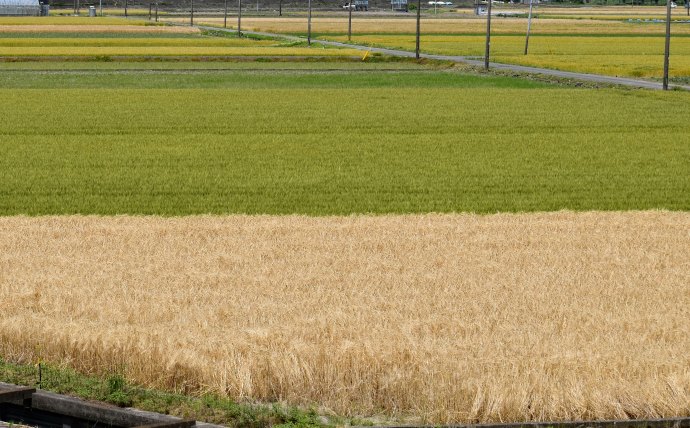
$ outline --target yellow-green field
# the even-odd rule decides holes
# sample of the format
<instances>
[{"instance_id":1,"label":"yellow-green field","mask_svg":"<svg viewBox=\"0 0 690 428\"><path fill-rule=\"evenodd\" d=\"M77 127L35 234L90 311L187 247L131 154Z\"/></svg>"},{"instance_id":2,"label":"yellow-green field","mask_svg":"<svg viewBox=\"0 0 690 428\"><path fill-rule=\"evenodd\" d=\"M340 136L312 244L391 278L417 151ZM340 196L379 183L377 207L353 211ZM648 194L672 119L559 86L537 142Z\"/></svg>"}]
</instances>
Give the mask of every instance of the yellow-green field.
<instances>
[{"instance_id":1,"label":"yellow-green field","mask_svg":"<svg viewBox=\"0 0 690 428\"><path fill-rule=\"evenodd\" d=\"M252 46L257 47L274 46L279 43L273 40L255 40L244 38L198 37L172 37L162 38L140 37L115 38L111 37L71 37L31 38L27 37L19 38L0 38L0 49L15 48L41 48L90 47L177 47L183 48L196 47L243 47Z\"/></svg>"},{"instance_id":2,"label":"yellow-green field","mask_svg":"<svg viewBox=\"0 0 690 428\"><path fill-rule=\"evenodd\" d=\"M492 61L599 74L634 77L658 77L662 76L664 42L663 38L629 36L604 37L568 36L535 36L530 39L530 55L524 55L525 36L496 35L492 39ZM484 57L485 37L478 35L430 35L421 37L421 45L424 52L436 54ZM407 50L415 50L415 40L413 35L355 35L352 42L381 47L390 47ZM690 76L690 37L674 38L670 73L674 76ZM340 41L347 41L347 36L330 36L324 38Z\"/></svg>"},{"instance_id":3,"label":"yellow-green field","mask_svg":"<svg viewBox=\"0 0 690 428\"><path fill-rule=\"evenodd\" d=\"M541 6L535 9L536 17L533 22L529 56L524 55L525 34L527 23L525 17L493 18L492 60L500 62L581 72L630 77L658 78L662 77L665 25L661 22L638 22L647 19L659 19L664 17L665 9L661 7L554 8ZM424 53L481 57L484 53L486 18L448 12L441 16L425 15L422 24L421 48ZM353 43L411 51L415 49L415 17L370 17L356 15L353 21ZM679 78L690 76L690 24L676 23L673 27L670 75ZM303 34L307 31L304 17L248 17L243 20L243 28L259 31L296 34ZM319 37L330 40L347 41L347 14L317 17L312 22L312 31ZM525 7L511 7L500 5L496 9L508 12L526 12ZM686 19L684 10L678 8L673 11L674 20ZM220 18L204 18L204 22L214 25L220 25Z\"/></svg>"},{"instance_id":4,"label":"yellow-green field","mask_svg":"<svg viewBox=\"0 0 690 428\"><path fill-rule=\"evenodd\" d=\"M320 46L309 49L302 44L280 40L209 36L204 34L196 28L164 25L145 25L143 20L126 20L117 18L55 17L43 18L19 18L15 20L8 18L0 18L0 58L7 60L25 57L39 58L44 57L158 57L175 56L208 57L245 56L267 57L312 56L326 57L361 56L359 51L352 49L326 49Z\"/></svg>"},{"instance_id":5,"label":"yellow-green field","mask_svg":"<svg viewBox=\"0 0 690 428\"><path fill-rule=\"evenodd\" d=\"M610 21L588 18L556 19L549 18L538 18L533 20L532 35L549 35L553 34L568 35L580 34L601 35L636 35L640 34L647 35L658 34L663 36L664 28L663 23L643 23L619 21ZM426 15L422 21L422 30L424 34L456 35L475 34L479 35L485 32L486 26L485 18L473 16L467 17L436 18ZM353 16L353 34L414 34L416 22L414 17L369 17ZM302 17L242 17L242 29L279 33L302 34L307 30L306 18ZM347 14L340 16L330 16L314 17L312 23L312 32L321 35L338 35L347 33L348 23ZM525 34L527 23L526 18L505 18L495 17L492 21L492 34ZM222 27L223 18L203 17L196 20L201 23ZM673 30L675 34L690 34L690 25L678 25ZM236 28L236 21L234 17L228 21L229 28ZM177 18L169 21L189 21Z\"/></svg>"},{"instance_id":6,"label":"yellow-green field","mask_svg":"<svg viewBox=\"0 0 690 428\"><path fill-rule=\"evenodd\" d=\"M107 17L102 17L88 18L72 16L52 16L48 17L0 17L0 26L35 25L39 26L66 25L72 26L75 25L112 25L119 26L123 25L132 26L156 26L148 22L141 20L131 20L126 22L119 18Z\"/></svg>"},{"instance_id":7,"label":"yellow-green field","mask_svg":"<svg viewBox=\"0 0 690 428\"><path fill-rule=\"evenodd\" d=\"M200 46L182 47L166 46L144 47L133 47L122 46L118 47L52 47L48 48L42 47L0 47L0 57L29 56L81 56L85 57L110 56L317 56L321 57L356 56L362 56L361 52L355 50L341 49L312 49L305 47L277 47L265 46L227 47L208 47Z\"/></svg>"}]
</instances>

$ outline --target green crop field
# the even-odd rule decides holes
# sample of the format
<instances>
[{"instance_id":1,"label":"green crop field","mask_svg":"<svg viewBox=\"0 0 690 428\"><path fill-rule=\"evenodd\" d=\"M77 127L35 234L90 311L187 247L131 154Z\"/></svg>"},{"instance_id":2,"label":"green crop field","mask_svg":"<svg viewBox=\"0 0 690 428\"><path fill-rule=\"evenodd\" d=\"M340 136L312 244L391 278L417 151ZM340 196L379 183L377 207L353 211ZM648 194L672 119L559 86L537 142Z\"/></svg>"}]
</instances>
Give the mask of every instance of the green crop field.
<instances>
[{"instance_id":1,"label":"green crop field","mask_svg":"<svg viewBox=\"0 0 690 428\"><path fill-rule=\"evenodd\" d=\"M690 209L690 136L682 113L690 100L689 93L553 88L519 79L462 75L452 72L367 72L358 74L290 71L189 73L172 71L164 74L132 73L49 73L13 72L1 76L0 136L0 211L1 215L86 213L107 214L132 213L174 215L202 213L284 213L327 214L473 211L477 212L562 210Z\"/></svg>"}]
</instances>

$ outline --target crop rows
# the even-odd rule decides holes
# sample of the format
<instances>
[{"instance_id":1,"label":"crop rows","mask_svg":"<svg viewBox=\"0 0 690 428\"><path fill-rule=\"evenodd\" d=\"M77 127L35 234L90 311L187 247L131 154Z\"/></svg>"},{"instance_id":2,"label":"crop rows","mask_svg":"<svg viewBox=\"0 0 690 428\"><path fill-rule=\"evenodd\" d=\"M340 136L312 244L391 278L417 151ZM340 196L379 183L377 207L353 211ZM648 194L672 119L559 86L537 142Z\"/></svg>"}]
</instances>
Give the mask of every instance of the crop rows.
<instances>
[{"instance_id":1,"label":"crop rows","mask_svg":"<svg viewBox=\"0 0 690 428\"><path fill-rule=\"evenodd\" d=\"M2 89L2 157L0 161L0 210L1 214L134 213L176 215L206 213L345 214L356 212L476 212L561 210L688 209L690 157L686 123L667 113L684 110L689 99L686 93L665 94L561 89L466 88L472 85L511 85L518 81L467 79L450 74L416 73L393 74L370 71L366 75L320 74L250 74L210 75L205 84L201 77L184 75L108 77L118 86L132 85L141 89L77 89ZM73 85L83 77L39 75L38 83ZM103 76L84 77L83 87L103 86ZM50 116L37 122L46 104L53 106ZM206 89L145 89L162 88L204 85ZM21 78L14 82L21 87L28 82Z\"/></svg>"}]
</instances>

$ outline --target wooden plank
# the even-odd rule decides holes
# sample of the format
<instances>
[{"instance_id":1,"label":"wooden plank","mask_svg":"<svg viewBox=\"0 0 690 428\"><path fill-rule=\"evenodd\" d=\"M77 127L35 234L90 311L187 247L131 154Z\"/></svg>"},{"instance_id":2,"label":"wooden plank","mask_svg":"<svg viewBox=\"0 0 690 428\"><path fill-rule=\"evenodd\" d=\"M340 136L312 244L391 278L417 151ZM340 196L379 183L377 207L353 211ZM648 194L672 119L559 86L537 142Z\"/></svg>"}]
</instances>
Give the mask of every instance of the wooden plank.
<instances>
[{"instance_id":1,"label":"wooden plank","mask_svg":"<svg viewBox=\"0 0 690 428\"><path fill-rule=\"evenodd\" d=\"M135 409L126 409L103 403L86 401L81 399L52 393L40 390L36 392L35 388L21 387L0 382L0 396L7 398L6 405L0 398L0 409L4 408L24 417L32 417L36 424L44 419L47 424L49 418L57 418L61 420L73 420L79 427L94 424L116 427L178 428L189 428L197 426L195 420L185 420L168 415L164 415ZM30 402L26 403L26 397L30 397ZM208 428L219 428L210 424ZM52 426L65 425L62 423ZM31 408L27 410L27 403Z\"/></svg>"},{"instance_id":2,"label":"wooden plank","mask_svg":"<svg viewBox=\"0 0 690 428\"><path fill-rule=\"evenodd\" d=\"M43 391L39 391L33 395L32 408L88 421L96 421L103 424L124 427L133 427L159 422L154 420L131 413L124 409L110 405L85 401L80 399L60 395Z\"/></svg>"},{"instance_id":3,"label":"wooden plank","mask_svg":"<svg viewBox=\"0 0 690 428\"><path fill-rule=\"evenodd\" d=\"M176 420L178 421L160 422L156 423L147 425L142 425L135 428L190 428L196 425L196 420Z\"/></svg>"},{"instance_id":4,"label":"wooden plank","mask_svg":"<svg viewBox=\"0 0 690 428\"><path fill-rule=\"evenodd\" d=\"M6 389L0 390L0 403L7 403L24 402L32 398L32 394L36 392L36 388L26 387L17 387L13 389Z\"/></svg>"}]
</instances>

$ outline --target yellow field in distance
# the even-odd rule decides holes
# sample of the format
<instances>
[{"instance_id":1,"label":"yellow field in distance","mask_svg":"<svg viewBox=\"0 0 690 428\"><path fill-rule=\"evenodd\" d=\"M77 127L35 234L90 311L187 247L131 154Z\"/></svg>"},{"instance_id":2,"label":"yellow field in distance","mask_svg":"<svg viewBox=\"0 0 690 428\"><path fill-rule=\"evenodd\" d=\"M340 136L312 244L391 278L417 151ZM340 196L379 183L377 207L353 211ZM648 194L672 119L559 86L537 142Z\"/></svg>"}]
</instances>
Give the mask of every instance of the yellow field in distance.
<instances>
[{"instance_id":1,"label":"yellow field in distance","mask_svg":"<svg viewBox=\"0 0 690 428\"><path fill-rule=\"evenodd\" d=\"M663 35L664 27L663 23L647 23L625 22L624 20L610 21L592 18L580 18L573 16L572 19L558 19L542 17L533 20L533 34L658 34ZM427 34L483 34L486 29L485 17L466 16L448 17L444 15L441 19L426 15L422 21L422 33ZM369 17L355 14L352 25L354 34L414 34L416 26L415 17ZM281 33L306 33L307 29L306 17L256 17L248 16L242 18L242 27L247 30ZM315 16L312 21L312 31L317 34L346 34L348 26L347 13L339 16ZM526 30L527 20L523 18L511 18L495 17L492 21L492 33L497 34L524 34ZM223 21L222 17L199 17L198 22L222 27ZM690 34L690 25L676 25L673 29L674 34ZM235 28L236 22L231 16L227 22L231 28ZM537 7L536 14L543 15ZM179 18L175 21L185 21Z\"/></svg>"},{"instance_id":2,"label":"yellow field in distance","mask_svg":"<svg viewBox=\"0 0 690 428\"><path fill-rule=\"evenodd\" d=\"M544 36L534 35L530 40L530 55L524 56L525 36L512 36L498 35L492 39L492 60L501 62L582 72L634 77L660 77L662 73L664 45L664 38L625 36L606 37L562 36ZM423 52L427 53L476 57L484 57L485 37L478 35L429 35L421 37L421 47ZM415 47L414 35L392 35L353 35L353 43L402 49L412 51ZM677 76L690 76L690 38L675 38L672 45L671 74ZM327 40L346 41L346 36L327 36Z\"/></svg>"},{"instance_id":3,"label":"yellow field in distance","mask_svg":"<svg viewBox=\"0 0 690 428\"><path fill-rule=\"evenodd\" d=\"M361 56L362 52L351 49L330 49L299 47L289 47L259 46L249 45L245 47L240 46L224 47L188 46L184 47L172 46L135 47L123 46L89 47L0 47L0 57L45 56L172 56L317 56L321 57L328 56Z\"/></svg>"},{"instance_id":4,"label":"yellow field in distance","mask_svg":"<svg viewBox=\"0 0 690 428\"><path fill-rule=\"evenodd\" d=\"M140 34L199 34L198 28L188 27L158 26L124 25L123 21L119 20L122 25L108 24L103 25L93 24L26 24L18 25L0 24L0 34L5 33L29 33L33 34L48 33L107 33Z\"/></svg>"},{"instance_id":5,"label":"yellow field in distance","mask_svg":"<svg viewBox=\"0 0 690 428\"><path fill-rule=\"evenodd\" d=\"M76 26L89 25L142 26L147 25L147 22L142 20L124 20L120 18L102 17L89 18L73 16L49 16L47 17L0 17L0 26L10 25L11 26L34 25L44 26L61 25Z\"/></svg>"},{"instance_id":6,"label":"yellow field in distance","mask_svg":"<svg viewBox=\"0 0 690 428\"><path fill-rule=\"evenodd\" d=\"M0 38L0 53L6 48L43 47L140 47L212 47L253 46L258 47L279 45L281 41L269 40L256 40L244 38L198 37L167 37L163 38L147 37L108 38L102 37L77 38L73 37L60 38L56 37L46 38Z\"/></svg>"}]
</instances>

